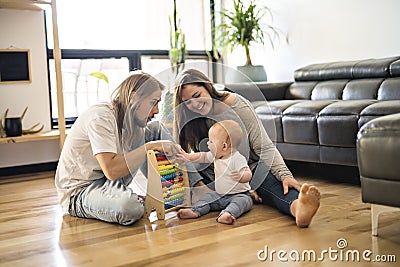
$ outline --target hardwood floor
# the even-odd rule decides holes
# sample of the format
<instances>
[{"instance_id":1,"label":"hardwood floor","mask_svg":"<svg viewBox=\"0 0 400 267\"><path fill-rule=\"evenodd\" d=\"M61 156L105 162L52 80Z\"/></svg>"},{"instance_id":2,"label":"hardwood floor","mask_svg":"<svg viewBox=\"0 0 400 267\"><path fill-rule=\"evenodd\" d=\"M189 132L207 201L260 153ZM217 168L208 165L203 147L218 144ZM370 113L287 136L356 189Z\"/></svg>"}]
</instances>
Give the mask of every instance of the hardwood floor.
<instances>
[{"instance_id":1,"label":"hardwood floor","mask_svg":"<svg viewBox=\"0 0 400 267\"><path fill-rule=\"evenodd\" d=\"M267 206L255 205L251 211L238 219L234 225L222 225L215 221L216 213L211 213L198 219L190 220L178 220L175 216L165 221L151 221L144 219L131 226L125 227L93 220L76 218L61 214L54 185L53 172L41 173L0 179L0 266L191 266L346 266L399 266L394 262L368 262L362 259L363 250L371 250L373 254L367 255L371 260L378 254L392 261L391 254L400 262L400 212L382 214L379 221L378 237L371 237L370 205L361 202L359 185L338 183L316 178L298 179L316 184L322 192L321 207L310 227L305 229L297 228L292 219ZM340 250L337 243L339 239L343 239L341 244L347 241L347 247ZM351 253L360 253L360 262L354 261ZM281 258L287 258L287 263L280 260L276 251L271 255L272 250L281 251ZM297 252L300 258L298 262L293 261ZM307 256L313 256L312 251L316 252L316 260ZM329 251L324 255L323 250ZM345 261L347 254L349 261Z\"/></svg>"}]
</instances>

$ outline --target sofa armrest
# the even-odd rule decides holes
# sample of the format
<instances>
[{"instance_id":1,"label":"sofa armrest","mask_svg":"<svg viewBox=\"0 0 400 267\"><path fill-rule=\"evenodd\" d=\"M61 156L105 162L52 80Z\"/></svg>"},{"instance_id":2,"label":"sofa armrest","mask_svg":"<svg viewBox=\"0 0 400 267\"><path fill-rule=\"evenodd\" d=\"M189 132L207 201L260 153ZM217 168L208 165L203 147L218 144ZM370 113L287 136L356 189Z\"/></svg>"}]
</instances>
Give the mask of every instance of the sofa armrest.
<instances>
[{"instance_id":1,"label":"sofa armrest","mask_svg":"<svg viewBox=\"0 0 400 267\"><path fill-rule=\"evenodd\" d=\"M236 93L244 97L252 102L256 101L271 100L280 100L285 98L285 94L292 82L273 83L263 82L257 82L253 83L233 83L225 84L225 90L231 91Z\"/></svg>"},{"instance_id":2,"label":"sofa armrest","mask_svg":"<svg viewBox=\"0 0 400 267\"><path fill-rule=\"evenodd\" d=\"M398 160L400 157L400 113L396 113L389 115L383 116L372 120L362 126L357 135L357 143L358 163L361 177L370 177L383 179L400 181L399 172L400 174L400 166Z\"/></svg>"},{"instance_id":3,"label":"sofa armrest","mask_svg":"<svg viewBox=\"0 0 400 267\"><path fill-rule=\"evenodd\" d=\"M360 174L362 202L391 206L400 207L400 200L398 196L400 189L400 166L398 160L400 156L400 142L399 138L400 132L400 113L388 115L372 120L364 125L360 130L358 134L357 147L358 162Z\"/></svg>"}]
</instances>

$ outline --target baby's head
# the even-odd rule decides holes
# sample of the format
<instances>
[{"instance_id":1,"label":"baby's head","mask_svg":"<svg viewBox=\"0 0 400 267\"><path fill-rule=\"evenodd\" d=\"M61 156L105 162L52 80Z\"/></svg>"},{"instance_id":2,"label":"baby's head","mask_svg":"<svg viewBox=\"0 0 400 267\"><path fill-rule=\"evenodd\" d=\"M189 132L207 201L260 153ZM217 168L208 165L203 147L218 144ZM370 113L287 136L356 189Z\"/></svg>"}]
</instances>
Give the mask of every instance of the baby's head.
<instances>
[{"instance_id":1,"label":"baby's head","mask_svg":"<svg viewBox=\"0 0 400 267\"><path fill-rule=\"evenodd\" d=\"M224 120L214 124L209 130L209 142L216 146L216 152L212 151L214 154L221 153L226 154L230 154L235 151L236 151L240 144L242 139L243 135L242 129L238 123L232 120ZM211 147L209 145L210 149L211 151Z\"/></svg>"}]
</instances>

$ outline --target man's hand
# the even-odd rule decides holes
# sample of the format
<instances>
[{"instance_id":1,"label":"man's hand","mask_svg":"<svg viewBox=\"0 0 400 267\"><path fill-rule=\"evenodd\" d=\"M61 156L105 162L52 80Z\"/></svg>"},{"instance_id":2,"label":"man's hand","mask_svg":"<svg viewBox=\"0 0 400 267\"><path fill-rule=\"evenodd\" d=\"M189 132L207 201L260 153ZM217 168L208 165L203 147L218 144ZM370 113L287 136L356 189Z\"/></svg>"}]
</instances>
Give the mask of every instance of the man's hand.
<instances>
[{"instance_id":1,"label":"man's hand","mask_svg":"<svg viewBox=\"0 0 400 267\"><path fill-rule=\"evenodd\" d=\"M190 161L189 156L189 154L184 150L180 147L179 146L180 152L176 157L179 162L181 162L185 163Z\"/></svg>"},{"instance_id":2,"label":"man's hand","mask_svg":"<svg viewBox=\"0 0 400 267\"><path fill-rule=\"evenodd\" d=\"M153 141L146 143L146 150L154 150L156 151L163 152L167 157L171 157L179 155L181 154L180 146L176 144L171 141L167 140L161 140L159 141Z\"/></svg>"}]
</instances>

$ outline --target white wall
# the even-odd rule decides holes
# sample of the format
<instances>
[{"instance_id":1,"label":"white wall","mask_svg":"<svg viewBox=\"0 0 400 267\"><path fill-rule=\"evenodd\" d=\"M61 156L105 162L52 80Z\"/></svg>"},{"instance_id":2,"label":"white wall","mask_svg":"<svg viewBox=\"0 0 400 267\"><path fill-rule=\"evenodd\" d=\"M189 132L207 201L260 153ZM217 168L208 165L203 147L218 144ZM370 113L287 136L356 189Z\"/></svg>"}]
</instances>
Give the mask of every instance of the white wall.
<instances>
[{"instance_id":1,"label":"white wall","mask_svg":"<svg viewBox=\"0 0 400 267\"><path fill-rule=\"evenodd\" d=\"M29 11L0 9L0 49L15 48L26 49L30 49L31 71L32 79L32 83L8 84L0 84L0 117L3 118L5 110L9 108L8 116L20 116L27 105L28 110L23 120L23 129L29 128L37 122L44 124L44 131L49 131L51 127L49 94L45 35L43 11ZM4 167L56 161L58 158L58 142L54 140L50 141L31 142L15 144L6 144L0 145L0 168Z\"/></svg>"},{"instance_id":2,"label":"white wall","mask_svg":"<svg viewBox=\"0 0 400 267\"><path fill-rule=\"evenodd\" d=\"M274 16L274 24L284 33L284 37L273 51L268 45L264 49L256 48L252 54L253 64L265 65L269 82L293 80L293 71L298 68L313 63L344 60L400 56L400 18L399 14L400 6L400 1L396 0L274 0L267 1L261 1L270 7ZM235 51L228 61L230 66L243 65L245 61L243 51ZM288 43L284 42L287 37Z\"/></svg>"}]
</instances>

